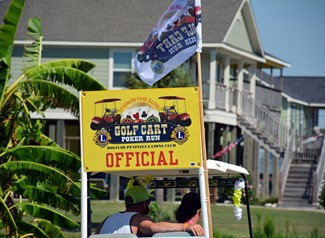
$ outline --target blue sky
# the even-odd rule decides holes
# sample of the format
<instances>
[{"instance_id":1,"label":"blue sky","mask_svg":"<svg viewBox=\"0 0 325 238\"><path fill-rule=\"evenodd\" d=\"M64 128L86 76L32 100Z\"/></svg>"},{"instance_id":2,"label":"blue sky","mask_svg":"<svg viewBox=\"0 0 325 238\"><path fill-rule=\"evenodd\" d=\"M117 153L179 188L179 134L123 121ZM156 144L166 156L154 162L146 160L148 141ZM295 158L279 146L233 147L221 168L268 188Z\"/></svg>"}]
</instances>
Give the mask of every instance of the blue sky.
<instances>
[{"instance_id":1,"label":"blue sky","mask_svg":"<svg viewBox=\"0 0 325 238\"><path fill-rule=\"evenodd\" d=\"M264 51L265 51L291 64L291 68L284 69L284 76L325 76L325 0L251 0L251 4L253 9L255 19Z\"/></svg>"}]
</instances>

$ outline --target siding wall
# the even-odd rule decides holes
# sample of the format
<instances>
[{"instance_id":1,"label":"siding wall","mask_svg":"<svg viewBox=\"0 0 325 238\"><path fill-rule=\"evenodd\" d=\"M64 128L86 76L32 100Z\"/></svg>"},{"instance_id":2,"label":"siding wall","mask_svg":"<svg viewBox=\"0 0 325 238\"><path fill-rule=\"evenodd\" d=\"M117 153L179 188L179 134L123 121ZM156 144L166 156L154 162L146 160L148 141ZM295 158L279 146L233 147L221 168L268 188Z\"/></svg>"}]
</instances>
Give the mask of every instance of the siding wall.
<instances>
[{"instance_id":1,"label":"siding wall","mask_svg":"<svg viewBox=\"0 0 325 238\"><path fill-rule=\"evenodd\" d=\"M250 39L245 20L242 14L239 14L238 18L236 19L234 24L229 35L225 41L229 44L237 47L249 52L253 53L253 49L252 48Z\"/></svg>"},{"instance_id":2,"label":"siding wall","mask_svg":"<svg viewBox=\"0 0 325 238\"><path fill-rule=\"evenodd\" d=\"M63 59L70 58L76 58L86 60L93 63L97 66L87 74L90 75L99 81L103 86L108 87L108 72L109 67L108 63L109 57L109 49L72 48L57 48L46 46L44 46L42 54L42 62L47 62L53 60ZM22 55L23 55L23 46L16 46L13 51L12 64L11 74L13 79L17 79L22 73L22 70L24 66ZM12 83L12 81L9 82Z\"/></svg>"}]
</instances>

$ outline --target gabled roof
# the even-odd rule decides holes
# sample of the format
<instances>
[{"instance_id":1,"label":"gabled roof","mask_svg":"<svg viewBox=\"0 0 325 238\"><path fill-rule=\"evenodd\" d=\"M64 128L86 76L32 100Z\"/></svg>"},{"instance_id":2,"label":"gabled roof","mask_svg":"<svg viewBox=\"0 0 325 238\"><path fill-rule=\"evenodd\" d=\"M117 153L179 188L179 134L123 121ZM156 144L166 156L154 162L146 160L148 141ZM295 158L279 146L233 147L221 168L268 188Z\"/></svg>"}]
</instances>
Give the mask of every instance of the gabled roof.
<instances>
[{"instance_id":1,"label":"gabled roof","mask_svg":"<svg viewBox=\"0 0 325 238\"><path fill-rule=\"evenodd\" d=\"M84 46L88 45L97 46L122 46L137 47L141 46L156 23L171 3L173 0L98 0L94 1L88 0L57 0L53 1L47 0L28 0L26 4L15 39L17 44L24 44L26 37L27 20L32 17L40 17L42 21L44 41L42 45L65 45ZM243 55L262 63L264 67L278 66L280 68L288 66L272 62L273 58L270 60L264 59L264 51L262 47L249 0L202 0L202 21L203 47L222 48L228 51ZM236 34L236 26L237 19L242 17L244 18L246 33L250 43L251 52L240 45L241 41L239 37L236 44L229 43L229 35ZM0 19L2 20L6 10L12 0L0 0Z\"/></svg>"},{"instance_id":2,"label":"gabled roof","mask_svg":"<svg viewBox=\"0 0 325 238\"><path fill-rule=\"evenodd\" d=\"M325 107L325 77L290 76L281 78L279 77L268 78L264 78L263 81L267 81L270 85L274 85L275 88L281 90L285 96L289 99L287 100L300 102L302 104L308 104L309 106L320 107Z\"/></svg>"},{"instance_id":3,"label":"gabled roof","mask_svg":"<svg viewBox=\"0 0 325 238\"><path fill-rule=\"evenodd\" d=\"M173 0L98 0L94 1L88 0L57 0L53 1L35 0L27 1L25 7L20 24L19 29L16 35L16 40L25 40L27 21L30 17L40 17L42 21L44 41L81 42L112 42L143 43L153 27ZM243 0L211 0L202 2L202 7L203 37L204 43L221 43L223 40L241 5ZM2 0L0 3L0 15L2 19L11 0Z\"/></svg>"}]
</instances>

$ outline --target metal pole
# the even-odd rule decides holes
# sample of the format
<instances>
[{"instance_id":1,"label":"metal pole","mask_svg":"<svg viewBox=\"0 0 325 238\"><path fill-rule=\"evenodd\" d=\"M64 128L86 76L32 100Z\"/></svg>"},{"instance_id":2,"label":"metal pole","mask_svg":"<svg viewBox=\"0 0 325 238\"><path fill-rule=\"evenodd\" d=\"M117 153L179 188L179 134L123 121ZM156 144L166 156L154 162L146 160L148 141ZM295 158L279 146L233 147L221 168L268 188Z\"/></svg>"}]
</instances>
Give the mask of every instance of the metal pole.
<instances>
[{"instance_id":1,"label":"metal pole","mask_svg":"<svg viewBox=\"0 0 325 238\"><path fill-rule=\"evenodd\" d=\"M88 217L87 212L88 211L87 200L88 194L87 189L88 191L87 184L87 174L84 170L83 157L83 145L82 120L82 110L81 110L80 111L80 135L81 141L80 139L81 155L81 167L80 171L81 177L81 238L87 238L87 227L88 223L87 221ZM82 98L82 93L80 90L79 95L79 106L80 110L82 107L82 103L81 96Z\"/></svg>"},{"instance_id":2,"label":"metal pole","mask_svg":"<svg viewBox=\"0 0 325 238\"><path fill-rule=\"evenodd\" d=\"M248 189L247 182L246 178L244 174L241 174L241 175L243 178L245 182L245 192L246 204L247 210L248 222L249 230L250 238L253 238L252 225L251 219L250 208L249 202Z\"/></svg>"},{"instance_id":3,"label":"metal pole","mask_svg":"<svg viewBox=\"0 0 325 238\"><path fill-rule=\"evenodd\" d=\"M204 230L205 236L206 237L210 237L209 230L210 230L209 228L208 209L207 197L206 193L205 176L204 168L202 167L200 167L199 172L199 180L200 196L201 202L202 218L202 222ZM211 223L210 225L212 225Z\"/></svg>"}]
</instances>

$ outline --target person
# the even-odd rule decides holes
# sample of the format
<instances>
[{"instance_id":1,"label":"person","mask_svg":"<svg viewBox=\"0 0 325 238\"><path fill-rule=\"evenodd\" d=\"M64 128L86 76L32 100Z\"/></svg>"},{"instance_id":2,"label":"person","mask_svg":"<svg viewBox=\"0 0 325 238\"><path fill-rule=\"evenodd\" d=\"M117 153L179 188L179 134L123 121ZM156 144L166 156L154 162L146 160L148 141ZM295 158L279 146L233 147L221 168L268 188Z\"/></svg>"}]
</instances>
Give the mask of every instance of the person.
<instances>
[{"instance_id":1,"label":"person","mask_svg":"<svg viewBox=\"0 0 325 238\"><path fill-rule=\"evenodd\" d=\"M175 213L176 220L180 223L186 223L186 222L191 225L196 224L200 221L201 217L201 203L199 194L198 194L194 192L189 192L183 196L180 206L178 208Z\"/></svg>"},{"instance_id":2,"label":"person","mask_svg":"<svg viewBox=\"0 0 325 238\"><path fill-rule=\"evenodd\" d=\"M150 198L146 188L140 185L129 187L125 194L125 211L116 213L109 216L100 224L96 231L96 234L126 233L130 234L131 233L137 235L138 237L151 236L156 233L178 231L187 231L191 232L196 236L204 236L204 231L201 225L197 224L191 224L187 222L182 223L160 222L154 223L148 214L149 210Z\"/></svg>"}]
</instances>

